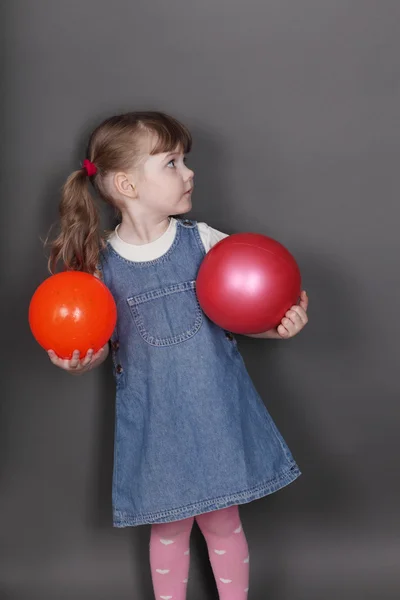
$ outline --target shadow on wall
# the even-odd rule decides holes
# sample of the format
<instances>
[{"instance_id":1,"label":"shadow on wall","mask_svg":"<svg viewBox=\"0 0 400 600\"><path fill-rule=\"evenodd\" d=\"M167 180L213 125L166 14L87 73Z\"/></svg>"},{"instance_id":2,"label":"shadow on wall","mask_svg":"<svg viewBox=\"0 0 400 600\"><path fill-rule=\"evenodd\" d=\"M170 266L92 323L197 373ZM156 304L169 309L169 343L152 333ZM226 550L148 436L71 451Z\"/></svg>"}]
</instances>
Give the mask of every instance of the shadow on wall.
<instances>
[{"instance_id":1,"label":"shadow on wall","mask_svg":"<svg viewBox=\"0 0 400 600\"><path fill-rule=\"evenodd\" d=\"M313 251L308 250L295 252L303 275L304 285L310 296L309 325L298 337L287 341L255 340L240 336L238 342L250 374L266 405L299 465L302 475L297 481L276 493L242 508L242 519L249 538L250 548L263 548L266 558L255 556L253 562L254 573L253 586L260 589L265 588L275 598L287 598L290 574L287 559L287 550L292 530L306 521L314 530L320 528L331 531L336 522L342 526L344 521L353 522L362 503L362 490L357 488L357 479L353 471L344 469L339 458L341 439L337 437L337 447L320 444L321 440L330 439L321 428L316 432L314 428L318 425L314 405L310 403L304 382L318 386L313 396L320 397L325 425L329 411L326 399L331 397L329 386L337 377L337 365L343 362L343 356L357 355L363 342L362 320L359 311L361 302L357 294L357 282L344 270L343 266L326 260ZM319 364L323 365L323 375L313 376ZM296 378L303 368L308 371L304 373L303 388L301 378ZM301 365L296 368L298 359Z\"/></svg>"},{"instance_id":2,"label":"shadow on wall","mask_svg":"<svg viewBox=\"0 0 400 600\"><path fill-rule=\"evenodd\" d=\"M325 439L323 431L314 432L314 427L318 420L312 418L313 406L308 402L307 393L299 376L305 368L304 379L309 384L318 386L314 395L320 398L326 424L326 415L329 411L326 398L331 398L330 382L338 376L338 368L348 369L347 357L357 356L363 341L362 317L360 313L361 300L357 294L357 283L350 275L346 274L342 265L330 263L312 251L296 252L303 276L304 285L310 297L309 324L298 337L287 341L268 341L253 340L241 336L238 341L250 373L254 382L295 457L303 474L295 484L286 491L271 495L265 503L257 502L253 510L260 513L272 509L275 515L281 513L294 518L296 513L307 513L317 520L342 520L345 515L351 517L360 505L361 500L354 476L349 472L345 472L337 459L335 448L321 445L321 439ZM319 364L324 371L320 373L316 372ZM300 367L296 368L296 361L300 361Z\"/></svg>"}]
</instances>

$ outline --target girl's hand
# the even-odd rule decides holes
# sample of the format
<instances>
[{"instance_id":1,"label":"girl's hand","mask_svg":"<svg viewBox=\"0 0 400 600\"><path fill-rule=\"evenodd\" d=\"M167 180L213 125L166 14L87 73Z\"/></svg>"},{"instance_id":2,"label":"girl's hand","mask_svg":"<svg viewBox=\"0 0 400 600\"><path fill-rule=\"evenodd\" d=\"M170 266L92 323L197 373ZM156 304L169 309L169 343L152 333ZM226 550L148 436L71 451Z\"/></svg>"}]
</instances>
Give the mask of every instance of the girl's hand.
<instances>
[{"instance_id":1,"label":"girl's hand","mask_svg":"<svg viewBox=\"0 0 400 600\"><path fill-rule=\"evenodd\" d=\"M48 350L48 355L52 363L62 369L72 374L79 375L91 370L102 363L107 357L109 349L108 343L95 354L92 349L89 349L85 357L81 359L79 350L75 350L71 359L63 359L58 357L53 350Z\"/></svg>"},{"instance_id":2,"label":"girl's hand","mask_svg":"<svg viewBox=\"0 0 400 600\"><path fill-rule=\"evenodd\" d=\"M277 328L276 331L278 338L287 339L291 338L298 334L306 325L308 322L307 310L309 300L306 292L302 290L299 304L291 307L286 313L280 324Z\"/></svg>"}]
</instances>

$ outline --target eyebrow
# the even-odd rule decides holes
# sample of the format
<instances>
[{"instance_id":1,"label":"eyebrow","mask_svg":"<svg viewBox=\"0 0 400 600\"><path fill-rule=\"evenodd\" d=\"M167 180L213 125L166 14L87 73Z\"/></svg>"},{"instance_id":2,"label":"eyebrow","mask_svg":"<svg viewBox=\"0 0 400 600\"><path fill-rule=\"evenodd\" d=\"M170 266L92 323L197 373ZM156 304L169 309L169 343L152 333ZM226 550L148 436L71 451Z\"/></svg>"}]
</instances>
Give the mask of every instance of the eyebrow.
<instances>
[{"instance_id":1,"label":"eyebrow","mask_svg":"<svg viewBox=\"0 0 400 600\"><path fill-rule=\"evenodd\" d=\"M177 152L171 152L166 155L165 159L169 159L167 158L174 156L178 156L182 154L183 154L185 153Z\"/></svg>"}]
</instances>

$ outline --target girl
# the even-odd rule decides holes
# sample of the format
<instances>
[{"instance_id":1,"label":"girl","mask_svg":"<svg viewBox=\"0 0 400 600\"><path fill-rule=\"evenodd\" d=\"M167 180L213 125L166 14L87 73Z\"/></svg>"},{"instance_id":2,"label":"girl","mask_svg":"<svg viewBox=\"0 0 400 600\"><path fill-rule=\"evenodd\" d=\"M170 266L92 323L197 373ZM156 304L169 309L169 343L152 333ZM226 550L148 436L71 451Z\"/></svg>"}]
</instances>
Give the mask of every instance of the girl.
<instances>
[{"instance_id":1,"label":"girl","mask_svg":"<svg viewBox=\"0 0 400 600\"><path fill-rule=\"evenodd\" d=\"M276 491L294 481L301 474L296 462L254 387L232 334L220 328L205 317L196 299L195 282L200 263L212 246L226 235L202 223L170 217L190 212L194 173L186 166L186 155L191 149L191 135L185 126L163 113L143 112L115 116L102 123L91 135L83 167L67 179L60 204L61 232L52 244L48 267L53 274L60 259L67 269L83 270L101 277L115 298L118 312L118 323L110 341L101 351L81 357L76 351L71 360L61 360L50 350L50 361L71 373L81 374L104 362L111 347L116 385L116 420L113 483L113 523L117 528L151 523L150 560L155 598L163 600L185 600L189 566L189 538L195 518L204 536L221 600L245 600L248 590L249 560L248 547L237 507ZM253 337L280 339L294 337L307 323L307 295L302 291L300 303L289 310L277 329ZM91 183L100 197L117 209L121 220L114 232L103 237L99 229L99 216L87 184Z\"/></svg>"}]
</instances>

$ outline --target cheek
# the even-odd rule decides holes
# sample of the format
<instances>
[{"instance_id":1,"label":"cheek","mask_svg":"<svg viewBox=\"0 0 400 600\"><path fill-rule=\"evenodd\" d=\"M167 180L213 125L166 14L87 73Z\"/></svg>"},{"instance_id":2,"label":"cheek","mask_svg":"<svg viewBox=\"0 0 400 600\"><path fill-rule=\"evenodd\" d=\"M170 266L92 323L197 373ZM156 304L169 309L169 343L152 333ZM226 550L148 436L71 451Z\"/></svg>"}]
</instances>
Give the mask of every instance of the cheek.
<instances>
[{"instance_id":1,"label":"cheek","mask_svg":"<svg viewBox=\"0 0 400 600\"><path fill-rule=\"evenodd\" d=\"M144 193L142 197L146 197L149 201L158 205L160 201L175 201L177 194L180 197L184 187L182 180L175 171L171 169L163 173L158 174L158 176L150 180L147 180L142 188Z\"/></svg>"},{"instance_id":2,"label":"cheek","mask_svg":"<svg viewBox=\"0 0 400 600\"><path fill-rule=\"evenodd\" d=\"M160 173L156 179L154 181L158 188L166 188L174 184L175 179L173 170L171 170L165 169L164 171Z\"/></svg>"},{"instance_id":3,"label":"cheek","mask_svg":"<svg viewBox=\"0 0 400 600\"><path fill-rule=\"evenodd\" d=\"M173 193L182 189L183 183L181 177L180 178L176 171L172 171L164 177L162 181L162 185L165 189L166 193L170 192Z\"/></svg>"},{"instance_id":4,"label":"cheek","mask_svg":"<svg viewBox=\"0 0 400 600\"><path fill-rule=\"evenodd\" d=\"M144 194L149 198L155 197L159 197L162 192L166 189L167 185L166 179L162 177L158 177L158 178L147 182L143 188Z\"/></svg>"}]
</instances>

